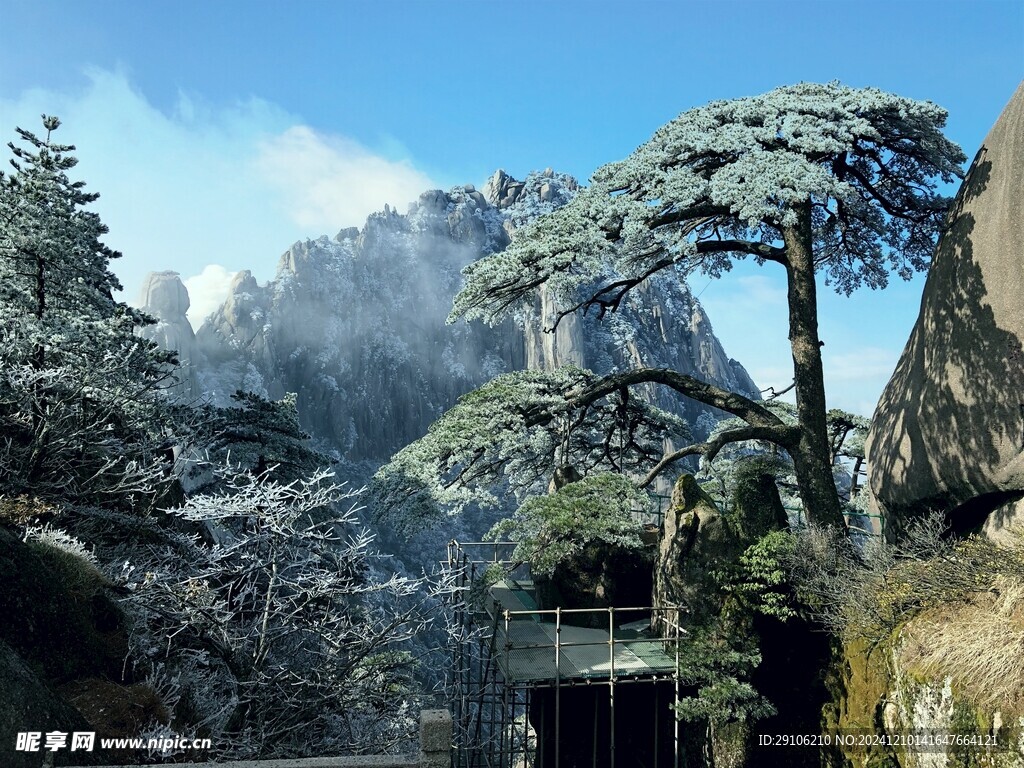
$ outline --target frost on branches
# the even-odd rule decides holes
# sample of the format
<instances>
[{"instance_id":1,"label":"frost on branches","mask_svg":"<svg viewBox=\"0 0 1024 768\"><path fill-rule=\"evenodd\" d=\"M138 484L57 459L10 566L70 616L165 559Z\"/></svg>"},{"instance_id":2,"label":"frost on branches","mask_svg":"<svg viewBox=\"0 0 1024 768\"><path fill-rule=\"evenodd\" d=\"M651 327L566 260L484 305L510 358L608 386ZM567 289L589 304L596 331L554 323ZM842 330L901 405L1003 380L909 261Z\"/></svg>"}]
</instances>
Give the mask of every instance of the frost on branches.
<instances>
[{"instance_id":1,"label":"frost on branches","mask_svg":"<svg viewBox=\"0 0 1024 768\"><path fill-rule=\"evenodd\" d=\"M565 308L553 321L573 312L595 309L598 316L617 311L631 291L659 273L685 276L698 270L717 278L730 269L732 259L749 257L784 269L788 286L790 335L798 425L792 426L731 393L656 370L634 370L631 385L659 384L739 417L747 426L702 445L684 448L658 463L659 472L681 457L720 449L722 441L765 440L785 450L792 458L801 500L811 519L830 525L842 525L840 504L832 476L817 317L816 276L846 295L860 286L884 288L891 271L906 279L927 265L950 200L937 193L937 184L962 176L963 152L941 134L947 114L938 106L870 89L855 89L836 83L786 86L757 97L715 102L679 115L625 160L604 166L594 174L593 184L562 208L522 228L509 248L466 267L466 285L456 298L449 322L461 317L495 323L508 313L528 311L538 287L545 285Z\"/></svg>"},{"instance_id":2,"label":"frost on branches","mask_svg":"<svg viewBox=\"0 0 1024 768\"><path fill-rule=\"evenodd\" d=\"M359 493L334 484L326 471L287 484L244 472L223 475L222 493L195 496L168 513L208 531L217 543L211 544L169 533L167 546L142 547L128 542L117 560L125 564L117 579L130 592L127 601L135 618L134 640L136 664L148 665L157 688L166 692L170 711L189 714L177 728L210 736L230 757L278 757L321 754L385 751L404 742L415 727L411 658L401 644L423 628L421 582L396 576L383 583L368 578L371 536L357 526L354 499Z\"/></svg>"},{"instance_id":3,"label":"frost on branches","mask_svg":"<svg viewBox=\"0 0 1024 768\"><path fill-rule=\"evenodd\" d=\"M631 394L627 388L595 393L592 386L599 376L568 365L555 371L524 371L501 375L482 387L462 397L456 405L432 425L427 435L398 452L374 477L372 489L377 511L402 528L415 528L437 520L446 511L461 512L471 505L497 506L496 489L508 490L520 499L545 487L555 466L570 466L582 475L592 471L633 473L658 459L665 439L689 436L685 422Z\"/></svg>"},{"instance_id":4,"label":"frost on branches","mask_svg":"<svg viewBox=\"0 0 1024 768\"><path fill-rule=\"evenodd\" d=\"M71 181L66 173L76 165L72 147L51 141L60 121L44 116L45 139L18 129L24 148L10 144L14 172L0 177L0 486L13 493L27 492L39 497L88 502L103 498L151 495L171 457L170 409L162 392L173 372L174 357L133 334L137 327L153 320L111 297L121 287L108 265L118 255L99 240L108 231L96 214L85 209L98 195L84 192L84 182Z\"/></svg>"},{"instance_id":5,"label":"frost on branches","mask_svg":"<svg viewBox=\"0 0 1024 768\"><path fill-rule=\"evenodd\" d=\"M338 486L318 467L329 460L309 446L299 426L294 395L275 403L253 394L237 394L235 408L172 406L168 390L176 368L175 358L133 332L151 319L111 298L120 287L108 266L116 254L99 241L107 229L85 206L97 199L66 175L75 164L71 147L52 142L58 120L44 117L45 138L18 131L27 148L14 147L13 174L0 176L0 498L11 522L24 526L37 514L49 522L25 529L25 541L76 561L75 572L121 599L125 614L115 617L116 631L128 633L130 646L122 674L124 682L145 682L157 693L170 719L132 736L211 737L218 757L286 757L317 753L384 752L413 732L416 705L407 640L426 624L419 581L386 575L357 519L353 493ZM205 492L186 496L181 479L202 482ZM179 507L163 509L172 495Z\"/></svg>"},{"instance_id":6,"label":"frost on branches","mask_svg":"<svg viewBox=\"0 0 1024 768\"><path fill-rule=\"evenodd\" d=\"M856 89L833 83L785 86L758 97L716 102L684 113L666 125L625 160L602 167L594 174L593 184L562 209L523 228L509 248L466 267L467 285L456 299L452 315L496 321L508 309L529 304L533 287L546 283L565 303L607 308L627 285L607 286L590 296L576 294L596 280L637 281L667 266L719 275L730 268L729 258L780 259L783 228L797 225L801 205L810 204L816 266L837 289L847 294L862 284L881 289L892 270L904 278L926 267L949 201L936 193L935 178L948 182L962 175L963 152L941 134L947 112L932 103L911 100L874 89Z\"/></svg>"}]
</instances>

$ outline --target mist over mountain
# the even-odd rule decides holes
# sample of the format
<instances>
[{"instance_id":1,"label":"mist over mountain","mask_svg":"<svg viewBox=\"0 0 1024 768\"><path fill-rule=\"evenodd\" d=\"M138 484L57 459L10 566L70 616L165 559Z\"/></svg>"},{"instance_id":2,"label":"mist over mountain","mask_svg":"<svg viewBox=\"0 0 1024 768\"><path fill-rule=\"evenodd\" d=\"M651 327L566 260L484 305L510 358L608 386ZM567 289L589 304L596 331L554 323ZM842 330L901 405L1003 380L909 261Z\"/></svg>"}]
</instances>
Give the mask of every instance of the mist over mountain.
<instances>
[{"instance_id":1,"label":"mist over mountain","mask_svg":"<svg viewBox=\"0 0 1024 768\"><path fill-rule=\"evenodd\" d=\"M403 215L389 207L369 217L361 229L347 227L334 236L294 243L281 257L275 278L261 287L247 270L235 275L227 299L193 336L185 316L189 296L175 273L151 273L143 287L144 307L160 321L145 332L160 344L176 348L193 368L183 387L186 394L226 404L232 392L241 388L274 398L296 391L302 425L346 463L379 464L420 435L462 395L500 373L526 368L550 369L570 363L602 373L642 365L671 368L756 398L758 389L741 364L729 358L714 334L709 319L683 279L660 275L629 295L619 311L599 319L594 314L565 316L554 332L546 332L559 308L551 295L542 289L530 315L492 328L479 323L444 323L462 281L461 268L482 256L504 248L523 224L568 202L579 188L574 178L548 170L519 181L498 170L481 191L470 185L424 192ZM700 437L715 423L708 407L654 391L659 404L685 417Z\"/></svg>"},{"instance_id":2,"label":"mist over mountain","mask_svg":"<svg viewBox=\"0 0 1024 768\"><path fill-rule=\"evenodd\" d=\"M194 333L187 319L188 292L175 272L150 273L142 290L144 309L159 320L143 332L163 347L176 348L189 366L175 393L184 398L235 406L230 396L239 388L274 399L296 392L299 419L319 450L335 457L337 478L361 486L398 451L421 436L459 397L502 373L525 369L551 369L570 363L602 374L643 365L673 369L758 399L758 389L742 365L728 356L713 332L710 320L682 277L659 274L628 295L617 312L598 318L595 313L566 315L552 332L546 332L560 308L548 292L540 289L532 311L492 328L479 322L446 324L466 264L507 246L522 225L569 202L579 188L574 178L547 170L519 181L498 170L480 191L469 185L423 192L404 215L388 207L368 217L362 229L344 228L334 236L296 242L281 256L274 279L261 286L248 270L235 275L225 302ZM437 526L402 536L363 512L357 519L376 536L375 545L388 556L371 564L374 579L387 580L395 572L413 577L436 566L448 540L476 541L511 509L472 509ZM704 439L724 413L651 386L645 394L660 406L688 420L694 438ZM445 647L443 636L427 633L414 640L417 657L427 658ZM419 673L429 688L445 662L440 656L436 663L425 663ZM655 491L667 495L668 483L659 481Z\"/></svg>"}]
</instances>

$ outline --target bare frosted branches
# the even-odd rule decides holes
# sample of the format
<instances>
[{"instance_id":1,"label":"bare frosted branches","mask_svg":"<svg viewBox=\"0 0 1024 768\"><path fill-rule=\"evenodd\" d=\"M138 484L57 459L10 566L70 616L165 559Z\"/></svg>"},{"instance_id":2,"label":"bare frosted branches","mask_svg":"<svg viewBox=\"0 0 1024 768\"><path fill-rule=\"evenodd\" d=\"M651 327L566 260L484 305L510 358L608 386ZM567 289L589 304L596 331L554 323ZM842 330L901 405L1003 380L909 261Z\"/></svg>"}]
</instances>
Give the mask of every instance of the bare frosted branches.
<instances>
[{"instance_id":1,"label":"bare frosted branches","mask_svg":"<svg viewBox=\"0 0 1024 768\"><path fill-rule=\"evenodd\" d=\"M426 624L419 581L396 576L377 581L369 576L371 536L357 525L355 500L360 493L335 484L329 471L286 484L244 473L224 475L222 493L195 496L169 514L202 525L216 544L170 535L166 544L143 555L137 545L125 544L119 581L129 591L127 601L142 622L136 637L140 661L159 666L178 680L179 692L201 716L202 726L234 756L285 756L305 753L309 745L336 753L382 748L405 737L411 724L410 683L412 660L400 645Z\"/></svg>"}]
</instances>

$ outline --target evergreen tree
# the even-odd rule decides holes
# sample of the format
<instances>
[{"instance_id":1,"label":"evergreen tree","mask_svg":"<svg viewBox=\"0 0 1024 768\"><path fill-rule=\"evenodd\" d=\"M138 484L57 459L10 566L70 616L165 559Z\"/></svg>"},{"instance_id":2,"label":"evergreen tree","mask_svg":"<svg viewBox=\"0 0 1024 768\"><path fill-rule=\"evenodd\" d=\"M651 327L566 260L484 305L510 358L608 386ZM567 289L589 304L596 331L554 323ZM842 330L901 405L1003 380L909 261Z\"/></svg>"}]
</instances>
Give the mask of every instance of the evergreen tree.
<instances>
[{"instance_id":1,"label":"evergreen tree","mask_svg":"<svg viewBox=\"0 0 1024 768\"><path fill-rule=\"evenodd\" d=\"M108 264L119 255L100 240L108 231L96 213L86 209L99 195L85 191L83 181L72 181L67 174L77 164L73 146L55 143L53 134L61 124L56 117L43 116L44 138L18 128L22 146L11 143L13 173L0 174L0 434L0 493L26 493L68 501L125 500L153 494L170 461L173 442L167 431L169 404L160 392L174 372L175 357L133 334L137 327L154 321L112 297L121 287Z\"/></svg>"},{"instance_id":2,"label":"evergreen tree","mask_svg":"<svg viewBox=\"0 0 1024 768\"><path fill-rule=\"evenodd\" d=\"M591 473L612 472L629 476L644 471L660 458L665 441L689 437L686 422L626 390L610 389L583 408L576 407L572 394L589 390L601 378L590 372L568 365L554 371L523 371L503 374L463 397L429 429L428 434L398 452L373 478L376 514L388 517L401 531L433 522L446 510L457 514L474 505L493 507L500 503L494 489L509 492L521 500L544 489L554 471L557 484ZM609 491L609 486L600 484L591 490Z\"/></svg>"},{"instance_id":3,"label":"evergreen tree","mask_svg":"<svg viewBox=\"0 0 1024 768\"><path fill-rule=\"evenodd\" d=\"M207 404L199 406L194 439L208 460L216 466L228 465L238 470L249 471L255 475L286 483L303 478L333 463L330 457L315 450L308 443L310 436L300 427L295 393L288 393L279 401L270 400L255 393L238 390L231 397L238 405L230 407L219 407ZM201 473L205 464L201 462L194 470L195 474Z\"/></svg>"},{"instance_id":4,"label":"evergreen tree","mask_svg":"<svg viewBox=\"0 0 1024 768\"><path fill-rule=\"evenodd\" d=\"M794 363L797 424L789 424L759 403L673 370L644 368L614 372L583 387L565 388L562 401L583 412L610 393L661 386L739 417L743 425L665 455L640 482L647 483L685 456L712 457L730 442L760 440L777 445L791 456L800 497L810 519L829 525L843 524L839 498L833 481L817 315L817 274L842 294L861 286L884 288L891 270L905 279L926 266L950 201L936 192L936 183L962 176L963 152L941 134L947 114L940 107L871 89L855 89L832 83L783 87L757 97L717 102L679 115L625 160L604 166L594 174L593 183L566 206L522 228L508 248L469 265L451 317L480 318L492 323L532 305L538 287L545 286L568 314L593 309L601 316L617 310L629 294L657 274L676 274L680 279L699 270L716 278L729 270L733 259L749 258L784 271L788 284L790 346ZM474 477L449 459L488 454L487 444L471 445L472 435L450 429L460 442L426 459L426 465L406 474L413 478L437 478L413 490L418 498L446 491ZM501 433L487 436L490 443L505 439Z\"/></svg>"}]
</instances>

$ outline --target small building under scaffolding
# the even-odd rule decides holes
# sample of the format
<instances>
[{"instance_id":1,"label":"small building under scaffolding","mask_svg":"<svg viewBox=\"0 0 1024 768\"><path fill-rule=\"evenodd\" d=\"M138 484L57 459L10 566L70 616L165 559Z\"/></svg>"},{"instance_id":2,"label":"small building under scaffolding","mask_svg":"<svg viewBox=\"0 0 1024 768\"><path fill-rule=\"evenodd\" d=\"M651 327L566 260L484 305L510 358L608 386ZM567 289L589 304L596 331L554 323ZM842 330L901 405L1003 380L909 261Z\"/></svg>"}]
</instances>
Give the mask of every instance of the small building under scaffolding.
<instances>
[{"instance_id":1,"label":"small building under scaffolding","mask_svg":"<svg viewBox=\"0 0 1024 768\"><path fill-rule=\"evenodd\" d=\"M453 641L454 670L450 691L455 731L454 768L680 768L680 728L671 705L680 699L678 673L679 608L674 606L616 607L589 609L539 608L534 584L524 566L509 561L514 543L453 543L448 546L447 565L453 584ZM666 629L652 633L652 623Z\"/></svg>"}]
</instances>

